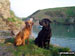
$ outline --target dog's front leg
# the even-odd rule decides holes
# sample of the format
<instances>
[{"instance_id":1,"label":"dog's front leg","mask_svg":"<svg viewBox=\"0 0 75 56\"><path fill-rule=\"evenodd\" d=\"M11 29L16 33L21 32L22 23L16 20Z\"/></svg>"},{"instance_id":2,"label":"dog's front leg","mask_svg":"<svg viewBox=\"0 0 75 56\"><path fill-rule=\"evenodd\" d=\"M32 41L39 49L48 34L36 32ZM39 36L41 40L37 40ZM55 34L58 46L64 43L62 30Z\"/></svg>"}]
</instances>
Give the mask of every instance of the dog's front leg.
<instances>
[{"instance_id":1,"label":"dog's front leg","mask_svg":"<svg viewBox=\"0 0 75 56\"><path fill-rule=\"evenodd\" d=\"M29 44L29 38L27 38L27 44Z\"/></svg>"},{"instance_id":2,"label":"dog's front leg","mask_svg":"<svg viewBox=\"0 0 75 56\"><path fill-rule=\"evenodd\" d=\"M46 48L46 43L47 42L43 41L43 47Z\"/></svg>"},{"instance_id":3,"label":"dog's front leg","mask_svg":"<svg viewBox=\"0 0 75 56\"><path fill-rule=\"evenodd\" d=\"M42 43L41 47L44 48L45 48L45 42L43 40Z\"/></svg>"},{"instance_id":4,"label":"dog's front leg","mask_svg":"<svg viewBox=\"0 0 75 56\"><path fill-rule=\"evenodd\" d=\"M23 43L22 41L22 44L25 45L25 39L22 39Z\"/></svg>"},{"instance_id":5,"label":"dog's front leg","mask_svg":"<svg viewBox=\"0 0 75 56\"><path fill-rule=\"evenodd\" d=\"M49 39L47 43L49 43L47 45L47 49L49 49L50 41Z\"/></svg>"}]
</instances>

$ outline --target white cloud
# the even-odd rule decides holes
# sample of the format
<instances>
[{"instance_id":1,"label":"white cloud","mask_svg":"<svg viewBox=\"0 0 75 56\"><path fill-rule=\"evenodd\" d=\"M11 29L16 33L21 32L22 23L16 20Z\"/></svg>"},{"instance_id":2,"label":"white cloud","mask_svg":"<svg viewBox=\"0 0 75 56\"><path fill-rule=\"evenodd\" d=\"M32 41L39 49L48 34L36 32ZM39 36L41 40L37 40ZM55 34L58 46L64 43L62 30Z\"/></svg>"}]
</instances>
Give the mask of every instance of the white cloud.
<instances>
[{"instance_id":1,"label":"white cloud","mask_svg":"<svg viewBox=\"0 0 75 56\"><path fill-rule=\"evenodd\" d=\"M75 0L10 0L11 4L11 8L15 13L18 17L27 17L28 16L37 10L40 9L50 8L57 7L70 6L75 6Z\"/></svg>"}]
</instances>

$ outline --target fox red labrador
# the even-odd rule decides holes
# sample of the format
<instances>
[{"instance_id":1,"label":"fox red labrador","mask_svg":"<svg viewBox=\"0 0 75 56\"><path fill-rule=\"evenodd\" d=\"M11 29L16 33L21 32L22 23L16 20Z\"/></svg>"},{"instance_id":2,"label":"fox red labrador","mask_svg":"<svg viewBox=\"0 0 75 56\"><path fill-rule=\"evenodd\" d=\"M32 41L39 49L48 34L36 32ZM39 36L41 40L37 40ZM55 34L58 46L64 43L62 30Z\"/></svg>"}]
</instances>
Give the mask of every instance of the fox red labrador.
<instances>
[{"instance_id":1,"label":"fox red labrador","mask_svg":"<svg viewBox=\"0 0 75 56\"><path fill-rule=\"evenodd\" d=\"M23 30L19 32L16 36L15 40L15 44L16 46L25 45L25 40L27 40L27 45L29 42L29 37L31 33L31 31L33 24L32 20L34 20L32 18L24 23L27 25L22 29Z\"/></svg>"}]
</instances>

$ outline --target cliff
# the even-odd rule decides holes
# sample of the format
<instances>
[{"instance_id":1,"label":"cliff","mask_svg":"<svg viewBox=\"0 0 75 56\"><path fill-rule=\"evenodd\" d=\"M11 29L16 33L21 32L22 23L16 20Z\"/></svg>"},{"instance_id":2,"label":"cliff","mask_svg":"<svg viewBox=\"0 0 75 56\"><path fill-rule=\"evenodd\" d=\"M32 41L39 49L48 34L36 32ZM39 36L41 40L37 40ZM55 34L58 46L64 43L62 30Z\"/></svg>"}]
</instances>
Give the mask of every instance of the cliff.
<instances>
[{"instance_id":1,"label":"cliff","mask_svg":"<svg viewBox=\"0 0 75 56\"><path fill-rule=\"evenodd\" d=\"M6 18L10 17L10 4L9 0L0 0L0 17L4 19L8 19Z\"/></svg>"},{"instance_id":2,"label":"cliff","mask_svg":"<svg viewBox=\"0 0 75 56\"><path fill-rule=\"evenodd\" d=\"M10 1L8 0L0 0L0 30L19 30L23 23L24 24L24 22L22 22L22 20L15 16L14 12L10 10Z\"/></svg>"}]
</instances>

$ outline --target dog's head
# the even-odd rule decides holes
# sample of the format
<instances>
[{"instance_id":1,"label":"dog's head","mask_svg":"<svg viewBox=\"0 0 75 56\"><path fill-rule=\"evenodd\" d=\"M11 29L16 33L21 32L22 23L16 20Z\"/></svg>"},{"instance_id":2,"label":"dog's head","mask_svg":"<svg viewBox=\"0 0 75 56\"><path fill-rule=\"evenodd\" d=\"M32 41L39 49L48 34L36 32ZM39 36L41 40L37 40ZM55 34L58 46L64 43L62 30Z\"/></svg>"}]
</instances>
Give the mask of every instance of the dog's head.
<instances>
[{"instance_id":1,"label":"dog's head","mask_svg":"<svg viewBox=\"0 0 75 56\"><path fill-rule=\"evenodd\" d=\"M33 22L33 18L30 18L29 20L25 22L27 28L31 28L34 23Z\"/></svg>"},{"instance_id":2,"label":"dog's head","mask_svg":"<svg viewBox=\"0 0 75 56\"><path fill-rule=\"evenodd\" d=\"M50 25L51 21L49 19L45 18L40 21L39 22L40 25L46 27Z\"/></svg>"}]
</instances>

